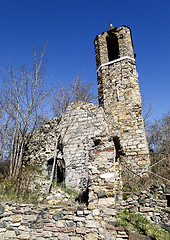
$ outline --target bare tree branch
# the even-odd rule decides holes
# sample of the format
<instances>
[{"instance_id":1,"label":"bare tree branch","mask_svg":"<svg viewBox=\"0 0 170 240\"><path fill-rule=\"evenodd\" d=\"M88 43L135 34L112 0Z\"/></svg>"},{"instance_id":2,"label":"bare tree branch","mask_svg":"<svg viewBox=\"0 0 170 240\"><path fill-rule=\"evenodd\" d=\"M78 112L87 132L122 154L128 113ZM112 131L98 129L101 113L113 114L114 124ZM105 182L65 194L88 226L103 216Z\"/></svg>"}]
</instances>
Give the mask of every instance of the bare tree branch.
<instances>
[{"instance_id":1,"label":"bare tree branch","mask_svg":"<svg viewBox=\"0 0 170 240\"><path fill-rule=\"evenodd\" d=\"M47 41L40 52L34 45L33 64L31 71L25 66L17 68L14 65L6 67L6 76L3 76L3 84L2 89L0 92L0 108L3 111L4 115L3 119L1 123L0 129L4 129L0 144L0 156L7 155L7 151L5 151L4 147L5 143L8 143L8 153L10 157L10 176L17 176L19 173L22 167L23 156L25 144L28 132L33 131L35 127L38 123L39 115L42 115L41 110L46 102L49 93L45 89L44 85L44 81L46 77L46 68L45 53L47 45Z\"/></svg>"}]
</instances>

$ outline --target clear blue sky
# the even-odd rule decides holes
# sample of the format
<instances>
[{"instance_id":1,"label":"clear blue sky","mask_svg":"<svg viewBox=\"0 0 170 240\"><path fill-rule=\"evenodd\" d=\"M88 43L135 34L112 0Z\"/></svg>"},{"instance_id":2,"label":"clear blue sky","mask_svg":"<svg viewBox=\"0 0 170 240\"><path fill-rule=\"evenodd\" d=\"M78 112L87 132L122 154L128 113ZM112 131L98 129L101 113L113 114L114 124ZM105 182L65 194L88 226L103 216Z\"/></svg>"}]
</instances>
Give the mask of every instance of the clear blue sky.
<instances>
[{"instance_id":1,"label":"clear blue sky","mask_svg":"<svg viewBox=\"0 0 170 240\"><path fill-rule=\"evenodd\" d=\"M119 1L111 0L88 0L84 1L78 0L18 0L0 0L0 64L9 64L13 62L20 64L30 63L32 54L32 43L34 42L39 46L43 40L49 40L47 52L49 78L47 83L51 87L55 87L58 81L68 82L74 78L78 72L84 74L85 80L92 81L96 83L94 90L97 94L97 83L94 47L93 42L95 36L109 29L110 22L115 26L127 25L131 28L134 46L134 51L137 55L136 60L137 67L139 74L139 80L140 88L146 99L152 103L155 111L154 117L158 118L170 108L170 1L150 0L136 1L138 0L123 0Z\"/></svg>"}]
</instances>

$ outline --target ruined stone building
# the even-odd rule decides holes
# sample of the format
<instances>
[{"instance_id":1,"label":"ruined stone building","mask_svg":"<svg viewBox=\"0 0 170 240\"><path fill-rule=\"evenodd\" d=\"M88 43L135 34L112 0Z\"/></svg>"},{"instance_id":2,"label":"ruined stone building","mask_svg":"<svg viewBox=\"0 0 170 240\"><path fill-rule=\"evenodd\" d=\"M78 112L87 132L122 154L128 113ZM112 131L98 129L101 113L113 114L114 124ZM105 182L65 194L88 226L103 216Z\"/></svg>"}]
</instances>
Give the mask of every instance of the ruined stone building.
<instances>
[{"instance_id":1,"label":"ruined stone building","mask_svg":"<svg viewBox=\"0 0 170 240\"><path fill-rule=\"evenodd\" d=\"M119 159L120 155L136 155L148 153L148 149L142 115L141 108L141 100L138 81L138 76L133 49L131 30L124 25L119 28L115 28L111 25L110 29L97 36L94 41L95 47L98 87L98 92L99 106L91 103L80 102L71 104L68 108L66 112L62 114L61 119L55 118L51 120L34 133L27 146L26 160L30 162L36 162L42 169L43 176L50 176L54 159L54 153L57 148L57 162L55 170L55 176L59 182L65 181L66 186L85 192L89 191L89 201L93 201L97 204L103 204L102 199L106 197L109 203L114 203L115 199L115 192L121 184L120 167ZM141 162L145 166L149 164L149 160ZM130 161L134 161L132 157Z\"/></svg>"}]
</instances>

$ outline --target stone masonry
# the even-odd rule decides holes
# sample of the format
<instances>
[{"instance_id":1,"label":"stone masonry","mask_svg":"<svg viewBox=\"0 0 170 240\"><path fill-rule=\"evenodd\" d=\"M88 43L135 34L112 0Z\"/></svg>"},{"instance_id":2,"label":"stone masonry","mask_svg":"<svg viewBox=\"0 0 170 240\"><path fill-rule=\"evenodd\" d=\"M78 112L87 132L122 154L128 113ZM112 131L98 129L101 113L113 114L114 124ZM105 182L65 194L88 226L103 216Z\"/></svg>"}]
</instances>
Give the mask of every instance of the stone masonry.
<instances>
[{"instance_id":1,"label":"stone masonry","mask_svg":"<svg viewBox=\"0 0 170 240\"><path fill-rule=\"evenodd\" d=\"M84 206L79 206L47 205L37 205L29 204L21 203L23 204L16 203L4 202L0 204L0 240L47 240L99 240L97 239L106 240L128 240L128 235L122 227L113 226L116 221L115 215L117 213L112 209L89 209Z\"/></svg>"},{"instance_id":2,"label":"stone masonry","mask_svg":"<svg viewBox=\"0 0 170 240\"><path fill-rule=\"evenodd\" d=\"M117 29L111 25L109 30L97 36L94 42L95 46L96 60L97 72L99 105L103 107L106 117L110 132L114 133L114 135L119 137L121 146L126 154L143 154L148 153L148 147L146 139L141 109L141 100L138 81L138 77L133 50L131 31L128 27L124 26Z\"/></svg>"},{"instance_id":3,"label":"stone masonry","mask_svg":"<svg viewBox=\"0 0 170 240\"><path fill-rule=\"evenodd\" d=\"M139 239L137 234L131 239L133 231L129 231L129 228L117 227L116 209L111 206L110 207L106 207L106 200L96 207L93 203L88 206L75 204L59 205L52 201L47 204L32 204L22 203L0 202L0 240L43 240L47 239L52 240L110 240L145 239L154 239L142 235ZM139 193L135 193L131 196L127 196L127 199L123 201L119 207L120 211L127 210L132 213L139 213L143 215L154 224L157 224L165 230L170 232L170 207L167 206L167 202L165 197L166 191L170 191L163 185L159 186L153 186L147 191L142 191Z\"/></svg>"}]
</instances>

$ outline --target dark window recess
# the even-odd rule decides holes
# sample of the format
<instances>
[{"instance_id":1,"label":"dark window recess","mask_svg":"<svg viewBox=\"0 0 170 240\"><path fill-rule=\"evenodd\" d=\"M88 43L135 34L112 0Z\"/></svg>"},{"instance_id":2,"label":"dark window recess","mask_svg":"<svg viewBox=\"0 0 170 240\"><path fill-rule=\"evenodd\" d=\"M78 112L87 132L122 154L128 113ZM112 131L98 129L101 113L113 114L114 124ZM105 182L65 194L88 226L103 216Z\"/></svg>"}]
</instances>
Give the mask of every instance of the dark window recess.
<instances>
[{"instance_id":1,"label":"dark window recess","mask_svg":"<svg viewBox=\"0 0 170 240\"><path fill-rule=\"evenodd\" d=\"M57 182L63 182L65 178L65 164L63 159L57 159L56 165L55 167L53 179L57 180ZM48 171L48 176L51 177L52 169L54 160L52 157L49 161L48 159L47 167Z\"/></svg>"},{"instance_id":2,"label":"dark window recess","mask_svg":"<svg viewBox=\"0 0 170 240\"><path fill-rule=\"evenodd\" d=\"M119 137L118 136L114 136L113 139L113 141L115 145L116 152L116 156L115 160L117 163L118 158L119 160L120 155L124 155L124 153L121 146Z\"/></svg>"},{"instance_id":3,"label":"dark window recess","mask_svg":"<svg viewBox=\"0 0 170 240\"><path fill-rule=\"evenodd\" d=\"M106 39L107 43L108 55L109 61L112 61L119 58L119 51L118 40L115 34L111 34L113 35L107 37Z\"/></svg>"},{"instance_id":4,"label":"dark window recess","mask_svg":"<svg viewBox=\"0 0 170 240\"><path fill-rule=\"evenodd\" d=\"M63 159L59 159L61 160L58 160L57 169L57 181L61 183L62 182L64 182L65 178L65 163Z\"/></svg>"}]
</instances>

